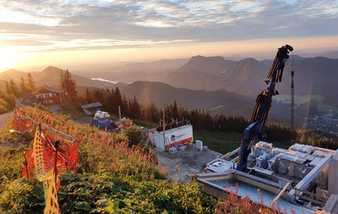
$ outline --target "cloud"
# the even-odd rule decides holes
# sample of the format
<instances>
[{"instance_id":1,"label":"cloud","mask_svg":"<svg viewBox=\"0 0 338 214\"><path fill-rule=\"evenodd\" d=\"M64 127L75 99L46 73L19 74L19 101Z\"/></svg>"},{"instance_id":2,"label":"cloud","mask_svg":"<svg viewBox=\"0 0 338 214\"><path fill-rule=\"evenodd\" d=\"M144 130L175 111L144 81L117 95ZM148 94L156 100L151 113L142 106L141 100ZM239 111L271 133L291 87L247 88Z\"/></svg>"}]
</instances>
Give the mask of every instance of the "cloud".
<instances>
[{"instance_id":1,"label":"cloud","mask_svg":"<svg viewBox=\"0 0 338 214\"><path fill-rule=\"evenodd\" d=\"M160 40L156 41L150 40L127 40L105 39L64 39L54 40L54 38L47 35L25 34L0 34L0 45L4 48L8 48L12 46L15 46L17 50L20 50L24 52L38 52L49 51L72 50L104 49L130 48L143 47L149 47L165 45L174 44L187 43L196 42L193 40Z\"/></svg>"},{"instance_id":2,"label":"cloud","mask_svg":"<svg viewBox=\"0 0 338 214\"><path fill-rule=\"evenodd\" d=\"M192 41L197 42L205 42L248 39L276 38L286 36L295 37L330 36L338 34L338 0L203 0L198 1L190 0L143 0L139 1L129 0L38 0L12 1L0 0L0 37L2 45L19 47L26 51L30 50L39 51L66 49L92 49L152 46L150 45L178 44ZM8 39L9 35L13 35L12 39Z\"/></svg>"}]
</instances>

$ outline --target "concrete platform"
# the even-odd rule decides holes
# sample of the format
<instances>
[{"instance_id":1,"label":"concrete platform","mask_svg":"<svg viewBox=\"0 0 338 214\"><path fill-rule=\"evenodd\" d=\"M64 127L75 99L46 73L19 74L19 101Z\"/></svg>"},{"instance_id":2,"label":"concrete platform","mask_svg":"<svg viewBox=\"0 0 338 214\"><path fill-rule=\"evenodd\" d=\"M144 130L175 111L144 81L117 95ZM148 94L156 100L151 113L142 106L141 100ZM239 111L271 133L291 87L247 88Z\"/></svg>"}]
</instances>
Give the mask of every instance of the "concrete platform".
<instances>
[{"instance_id":1,"label":"concrete platform","mask_svg":"<svg viewBox=\"0 0 338 214\"><path fill-rule=\"evenodd\" d=\"M228 193L234 193L242 198L246 197L250 198L253 202L262 204L268 207L272 205L274 200L283 187L280 184L267 180L257 177L235 170L230 170L225 173L213 173L201 174L197 176L197 181L202 184L202 187L205 192L218 198L224 197ZM316 210L313 210L306 208L301 205L293 203L283 198L279 198L276 202L274 206L284 213L307 214L314 214Z\"/></svg>"},{"instance_id":2,"label":"concrete platform","mask_svg":"<svg viewBox=\"0 0 338 214\"><path fill-rule=\"evenodd\" d=\"M160 166L164 168L167 172L167 178L173 181L180 182L190 182L193 175L203 172L205 167L207 163L219 157L223 154L207 149L200 151L192 145L188 145L185 151L178 151L174 153L156 151L157 156Z\"/></svg>"}]
</instances>

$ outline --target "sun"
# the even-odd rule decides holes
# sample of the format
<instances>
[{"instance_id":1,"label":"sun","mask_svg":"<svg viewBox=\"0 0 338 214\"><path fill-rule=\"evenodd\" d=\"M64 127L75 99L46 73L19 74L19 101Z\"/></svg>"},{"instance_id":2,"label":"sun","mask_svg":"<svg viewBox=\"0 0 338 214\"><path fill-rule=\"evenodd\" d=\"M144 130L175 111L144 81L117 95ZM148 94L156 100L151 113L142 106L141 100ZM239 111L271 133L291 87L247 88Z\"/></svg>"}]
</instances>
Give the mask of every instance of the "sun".
<instances>
[{"instance_id":1,"label":"sun","mask_svg":"<svg viewBox=\"0 0 338 214\"><path fill-rule=\"evenodd\" d=\"M20 62L21 58L19 53L18 53L14 50L10 49L0 48L0 70L2 70L12 68L14 67Z\"/></svg>"}]
</instances>

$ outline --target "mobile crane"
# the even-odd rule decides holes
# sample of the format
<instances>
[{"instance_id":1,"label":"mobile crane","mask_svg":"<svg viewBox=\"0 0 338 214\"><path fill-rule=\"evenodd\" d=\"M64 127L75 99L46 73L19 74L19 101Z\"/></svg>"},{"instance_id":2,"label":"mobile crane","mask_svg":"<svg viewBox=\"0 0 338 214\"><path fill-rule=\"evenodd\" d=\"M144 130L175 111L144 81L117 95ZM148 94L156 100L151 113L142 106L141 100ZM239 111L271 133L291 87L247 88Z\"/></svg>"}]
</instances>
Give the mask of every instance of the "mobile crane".
<instances>
[{"instance_id":1,"label":"mobile crane","mask_svg":"<svg viewBox=\"0 0 338 214\"><path fill-rule=\"evenodd\" d=\"M237 170L243 171L247 171L247 162L250 151L251 146L260 140L262 140L263 132L268 115L271 108L272 97L279 94L276 88L276 84L282 81L282 78L285 65L286 62L289 57L289 52L293 51L293 47L287 44L278 49L277 53L273 62L270 70L265 81L267 87L263 90L259 94L256 99L256 104L253 112L251 118L249 125L244 129L241 139L241 144L239 152L239 163L237 166Z\"/></svg>"}]
</instances>

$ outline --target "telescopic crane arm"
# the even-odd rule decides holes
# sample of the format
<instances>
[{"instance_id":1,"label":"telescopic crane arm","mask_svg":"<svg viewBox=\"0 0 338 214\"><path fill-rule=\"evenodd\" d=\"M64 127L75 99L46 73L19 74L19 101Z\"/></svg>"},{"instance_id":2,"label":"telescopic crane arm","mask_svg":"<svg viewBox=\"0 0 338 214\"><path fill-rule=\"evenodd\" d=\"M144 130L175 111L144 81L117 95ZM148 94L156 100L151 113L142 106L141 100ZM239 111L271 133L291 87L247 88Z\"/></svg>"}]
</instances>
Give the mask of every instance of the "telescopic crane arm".
<instances>
[{"instance_id":1,"label":"telescopic crane arm","mask_svg":"<svg viewBox=\"0 0 338 214\"><path fill-rule=\"evenodd\" d=\"M271 106L272 100L272 96L278 95L278 91L276 89L276 84L282 81L283 72L286 61L289 57L289 54L294 48L287 44L279 48L265 82L267 85L266 89L260 92L256 99L256 104L249 124L243 132L241 140L241 144L239 154L239 163L237 169L241 171L247 171L247 159L250 152L250 142L256 142L262 139L262 134Z\"/></svg>"}]
</instances>

